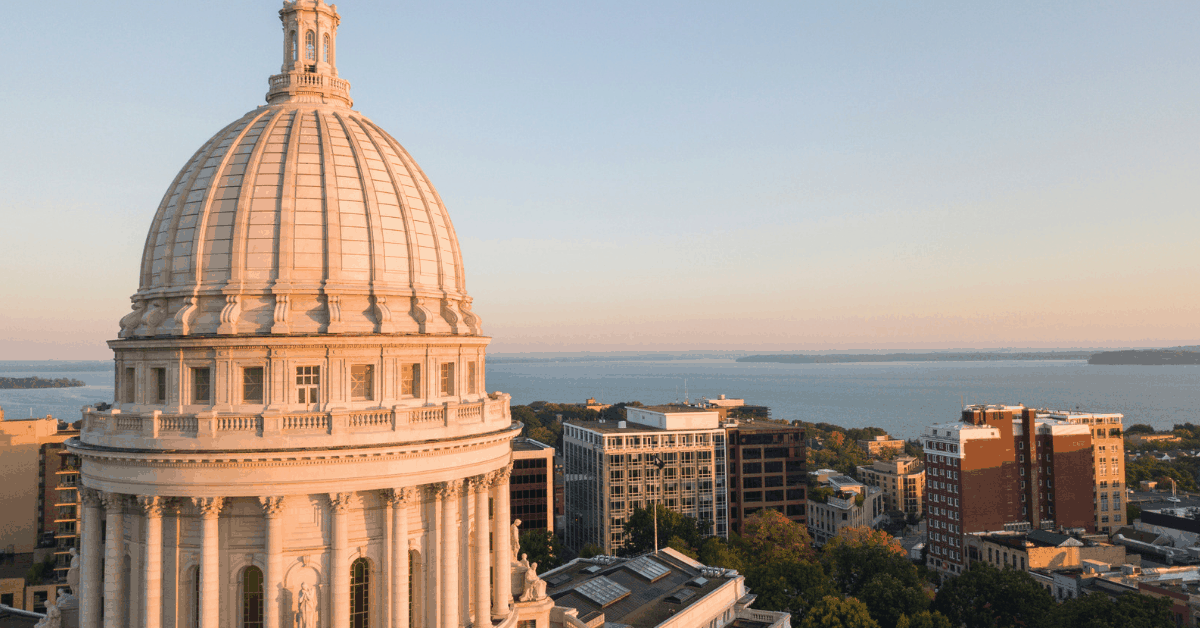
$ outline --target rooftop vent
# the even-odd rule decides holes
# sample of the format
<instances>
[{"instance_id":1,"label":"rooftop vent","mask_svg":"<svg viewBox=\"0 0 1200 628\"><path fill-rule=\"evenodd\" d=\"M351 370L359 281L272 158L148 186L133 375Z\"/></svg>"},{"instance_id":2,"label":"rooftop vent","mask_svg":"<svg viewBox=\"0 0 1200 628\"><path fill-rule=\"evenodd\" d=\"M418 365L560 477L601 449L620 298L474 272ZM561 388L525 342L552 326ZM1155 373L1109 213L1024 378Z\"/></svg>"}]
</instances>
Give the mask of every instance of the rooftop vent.
<instances>
[{"instance_id":1,"label":"rooftop vent","mask_svg":"<svg viewBox=\"0 0 1200 628\"><path fill-rule=\"evenodd\" d=\"M593 574L597 573L602 570L602 567L598 565L591 565L580 570L581 572L589 574Z\"/></svg>"},{"instance_id":2,"label":"rooftop vent","mask_svg":"<svg viewBox=\"0 0 1200 628\"><path fill-rule=\"evenodd\" d=\"M669 603L682 604L696 595L696 591L689 589L682 589L673 593L664 600Z\"/></svg>"},{"instance_id":3,"label":"rooftop vent","mask_svg":"<svg viewBox=\"0 0 1200 628\"><path fill-rule=\"evenodd\" d=\"M709 582L708 579L701 576L699 576L690 580L686 583L688 587L701 588Z\"/></svg>"}]
</instances>

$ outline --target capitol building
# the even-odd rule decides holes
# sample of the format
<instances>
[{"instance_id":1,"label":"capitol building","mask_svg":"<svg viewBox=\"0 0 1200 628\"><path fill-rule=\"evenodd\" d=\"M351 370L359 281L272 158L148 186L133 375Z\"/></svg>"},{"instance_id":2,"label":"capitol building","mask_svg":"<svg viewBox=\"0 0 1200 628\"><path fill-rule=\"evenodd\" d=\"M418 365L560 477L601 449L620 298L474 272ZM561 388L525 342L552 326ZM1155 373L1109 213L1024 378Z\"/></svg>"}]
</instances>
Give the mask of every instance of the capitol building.
<instances>
[{"instance_id":1,"label":"capitol building","mask_svg":"<svg viewBox=\"0 0 1200 628\"><path fill-rule=\"evenodd\" d=\"M113 408L84 410L82 435L69 448L82 458L84 490L78 596L80 625L87 627L308 628L548 625L549 598L518 602L509 583L514 562L508 500L511 442L521 427L511 421L508 395L485 392L485 337L468 295L458 239L438 192L406 150L384 130L351 107L350 84L336 72L338 12L321 0L295 0L282 8L282 71L271 77L265 103L219 130L186 162L169 186L149 226L136 294L113 342L117 379Z\"/></svg>"}]
</instances>

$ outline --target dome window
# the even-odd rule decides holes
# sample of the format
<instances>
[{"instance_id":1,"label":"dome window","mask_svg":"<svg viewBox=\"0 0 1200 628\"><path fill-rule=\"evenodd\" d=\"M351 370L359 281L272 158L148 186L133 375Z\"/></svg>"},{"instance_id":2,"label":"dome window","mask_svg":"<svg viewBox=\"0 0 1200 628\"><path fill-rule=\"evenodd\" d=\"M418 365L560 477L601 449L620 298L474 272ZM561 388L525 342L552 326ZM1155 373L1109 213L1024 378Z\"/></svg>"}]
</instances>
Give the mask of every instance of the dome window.
<instances>
[{"instance_id":1,"label":"dome window","mask_svg":"<svg viewBox=\"0 0 1200 628\"><path fill-rule=\"evenodd\" d=\"M290 53L291 59L294 63L299 60L298 53L299 49L298 46L298 42L297 33L292 30L290 38L290 46L291 48Z\"/></svg>"},{"instance_id":2,"label":"dome window","mask_svg":"<svg viewBox=\"0 0 1200 628\"><path fill-rule=\"evenodd\" d=\"M323 45L322 58L326 63L330 63L330 38L328 34L323 35Z\"/></svg>"},{"instance_id":3,"label":"dome window","mask_svg":"<svg viewBox=\"0 0 1200 628\"><path fill-rule=\"evenodd\" d=\"M306 34L305 51L305 57L307 61L316 61L316 37L313 31L309 30Z\"/></svg>"}]
</instances>

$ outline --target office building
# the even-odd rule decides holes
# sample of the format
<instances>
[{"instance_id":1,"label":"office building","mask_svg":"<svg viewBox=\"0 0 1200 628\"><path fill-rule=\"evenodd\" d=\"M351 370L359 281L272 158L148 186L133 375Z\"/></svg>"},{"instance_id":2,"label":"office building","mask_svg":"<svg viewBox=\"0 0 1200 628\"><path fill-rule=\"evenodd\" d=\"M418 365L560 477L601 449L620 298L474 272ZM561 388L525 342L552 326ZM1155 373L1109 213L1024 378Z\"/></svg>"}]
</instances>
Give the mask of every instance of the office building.
<instances>
[{"instance_id":1,"label":"office building","mask_svg":"<svg viewBox=\"0 0 1200 628\"><path fill-rule=\"evenodd\" d=\"M906 441L899 439L893 439L886 435L880 435L868 440L856 440L858 446L864 450L868 455L873 457L882 455L886 452L897 453L903 453Z\"/></svg>"},{"instance_id":2,"label":"office building","mask_svg":"<svg viewBox=\"0 0 1200 628\"><path fill-rule=\"evenodd\" d=\"M889 511L900 511L916 517L922 516L925 485L925 474L923 462L910 456L899 456L889 460L877 460L866 466L857 466L858 478L867 485L878 487L883 490L886 507Z\"/></svg>"},{"instance_id":3,"label":"office building","mask_svg":"<svg viewBox=\"0 0 1200 628\"><path fill-rule=\"evenodd\" d=\"M725 423L729 463L729 526L734 533L741 533L745 519L762 508L775 509L802 526L806 523L806 452L803 427L786 423L748 419Z\"/></svg>"},{"instance_id":4,"label":"office building","mask_svg":"<svg viewBox=\"0 0 1200 628\"><path fill-rule=\"evenodd\" d=\"M521 437L513 440L513 456L512 473L510 479L510 515L512 519L521 521L519 528L521 532L533 529L542 529L553 532L555 528L554 505L554 448L537 440Z\"/></svg>"},{"instance_id":5,"label":"office building","mask_svg":"<svg viewBox=\"0 0 1200 628\"><path fill-rule=\"evenodd\" d=\"M725 431L716 412L688 406L658 406L654 407L626 407L626 421L589 421L569 420L564 423L563 442L566 523L565 544L575 552L587 544L594 544L607 554L614 554L625 545L625 523L635 510L659 503L670 509L695 518L705 525L708 534L724 537L728 535L728 515Z\"/></svg>"}]
</instances>

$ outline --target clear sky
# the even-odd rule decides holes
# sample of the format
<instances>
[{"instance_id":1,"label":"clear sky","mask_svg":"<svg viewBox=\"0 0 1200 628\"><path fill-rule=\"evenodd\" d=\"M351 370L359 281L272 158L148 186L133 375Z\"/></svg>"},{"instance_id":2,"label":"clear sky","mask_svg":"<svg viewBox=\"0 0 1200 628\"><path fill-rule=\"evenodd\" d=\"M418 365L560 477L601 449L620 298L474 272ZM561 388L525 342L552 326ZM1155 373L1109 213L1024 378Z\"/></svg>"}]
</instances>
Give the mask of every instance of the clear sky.
<instances>
[{"instance_id":1,"label":"clear sky","mask_svg":"<svg viewBox=\"0 0 1200 628\"><path fill-rule=\"evenodd\" d=\"M360 110L405 144L438 188L458 229L471 293L496 351L741 349L764 350L989 347L1166 346L1200 341L1200 2L915 3L770 2L375 2L341 1L338 65ZM216 0L201 2L17 2L6 5L6 84L0 92L0 296L0 359L105 358L136 283L143 242L162 193L192 152L222 126L263 102L268 76L279 71L281 31L275 2Z\"/></svg>"}]
</instances>

